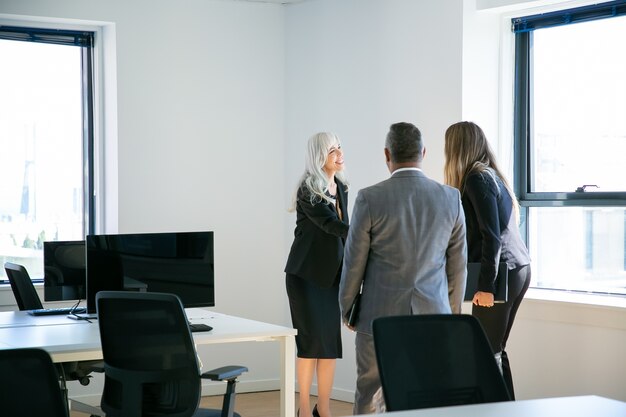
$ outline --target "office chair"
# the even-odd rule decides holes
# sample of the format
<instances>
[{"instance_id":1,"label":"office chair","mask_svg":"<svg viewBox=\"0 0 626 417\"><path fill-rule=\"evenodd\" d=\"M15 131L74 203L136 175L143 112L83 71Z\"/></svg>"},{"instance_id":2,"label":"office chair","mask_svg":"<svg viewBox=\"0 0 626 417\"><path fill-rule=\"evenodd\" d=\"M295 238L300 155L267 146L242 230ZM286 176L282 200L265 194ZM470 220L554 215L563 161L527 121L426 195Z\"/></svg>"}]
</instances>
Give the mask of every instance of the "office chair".
<instances>
[{"instance_id":1,"label":"office chair","mask_svg":"<svg viewBox=\"0 0 626 417\"><path fill-rule=\"evenodd\" d=\"M38 309L42 309L43 306L30 277L25 267L21 265L7 262L4 265L12 290L20 311ZM71 362L63 364L63 368L60 371L66 380L77 380L83 385L88 385L89 381L89 374L100 367L102 362L96 361L87 361L83 362Z\"/></svg>"},{"instance_id":2,"label":"office chair","mask_svg":"<svg viewBox=\"0 0 626 417\"><path fill-rule=\"evenodd\" d=\"M8 277L15 299L20 310L25 310L42 309L43 306L30 277L25 267L24 266L8 262L4 262L4 267Z\"/></svg>"},{"instance_id":3,"label":"office chair","mask_svg":"<svg viewBox=\"0 0 626 417\"><path fill-rule=\"evenodd\" d=\"M30 349L16 349L0 350L0 407L3 416L20 417L33 417L37 416L56 417L69 417L67 403L59 385L59 377L55 367L48 353L41 349Z\"/></svg>"},{"instance_id":4,"label":"office chair","mask_svg":"<svg viewBox=\"0 0 626 417\"><path fill-rule=\"evenodd\" d=\"M442 314L440 315L421 315L386 317L375 319L373 323L373 332L376 354L387 411L394 411L490 402L509 401L510 397L484 331L477 319L470 315Z\"/></svg>"},{"instance_id":5,"label":"office chair","mask_svg":"<svg viewBox=\"0 0 626 417\"><path fill-rule=\"evenodd\" d=\"M44 308L30 277L25 267L21 265L8 262L5 262L4 266L15 298L20 311L38 309ZM66 385L66 381L79 381L81 385L89 385L90 373L95 372L102 372L102 361L81 361L79 362L65 362L58 365L58 370L60 377L62 391L65 397L71 400L75 409L87 412L93 415L98 415L102 414L100 411L90 406L69 398Z\"/></svg>"},{"instance_id":6,"label":"office chair","mask_svg":"<svg viewBox=\"0 0 626 417\"><path fill-rule=\"evenodd\" d=\"M105 382L101 407L108 417L137 417L149 415L186 417L191 416L239 416L233 412L236 380L247 368L239 366L228 366L200 374L198 359L186 316L180 299L172 294L116 291L101 291L96 296L96 304L104 362ZM222 410L198 409L201 391L201 378L228 382Z\"/></svg>"}]
</instances>

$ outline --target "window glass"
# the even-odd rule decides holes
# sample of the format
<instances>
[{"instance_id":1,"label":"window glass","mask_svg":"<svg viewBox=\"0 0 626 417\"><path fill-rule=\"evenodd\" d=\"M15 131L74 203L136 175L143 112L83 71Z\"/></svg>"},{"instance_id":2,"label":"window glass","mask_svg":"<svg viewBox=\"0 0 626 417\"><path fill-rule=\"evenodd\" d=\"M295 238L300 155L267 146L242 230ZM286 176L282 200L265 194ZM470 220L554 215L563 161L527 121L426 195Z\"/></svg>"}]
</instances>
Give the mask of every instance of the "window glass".
<instances>
[{"instance_id":1,"label":"window glass","mask_svg":"<svg viewBox=\"0 0 626 417\"><path fill-rule=\"evenodd\" d=\"M533 82L532 93L533 101L530 186L530 192L573 192L582 185L591 184L600 188L590 187L586 191L626 191L626 177L623 166L626 153L626 49L623 44L626 39L626 16L537 30L533 32Z\"/></svg>"},{"instance_id":2,"label":"window glass","mask_svg":"<svg viewBox=\"0 0 626 417\"><path fill-rule=\"evenodd\" d=\"M626 295L626 209L613 207L535 207L529 209L529 245L532 261L534 287L553 288L578 291L608 293Z\"/></svg>"},{"instance_id":3,"label":"window glass","mask_svg":"<svg viewBox=\"0 0 626 417\"><path fill-rule=\"evenodd\" d=\"M24 265L33 279L43 277L42 242L46 240L84 240L83 167L83 135L81 68L81 48L73 46L6 40L0 39L0 90L2 97L0 101L0 197L0 260L3 264L8 261ZM5 277L4 268L0 268L0 279Z\"/></svg>"}]
</instances>

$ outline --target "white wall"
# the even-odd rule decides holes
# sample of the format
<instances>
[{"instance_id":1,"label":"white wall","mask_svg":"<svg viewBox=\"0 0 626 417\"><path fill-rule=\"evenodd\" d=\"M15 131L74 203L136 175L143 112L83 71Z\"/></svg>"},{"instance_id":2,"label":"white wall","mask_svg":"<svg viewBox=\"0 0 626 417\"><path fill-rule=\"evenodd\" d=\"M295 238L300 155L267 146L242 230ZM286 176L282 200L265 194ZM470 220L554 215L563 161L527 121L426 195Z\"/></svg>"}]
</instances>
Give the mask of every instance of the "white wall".
<instances>
[{"instance_id":1,"label":"white wall","mask_svg":"<svg viewBox=\"0 0 626 417\"><path fill-rule=\"evenodd\" d=\"M125 232L215 230L216 311L279 324L290 324L284 309L286 301L283 272L285 256L284 227L284 162L286 154L284 143L284 7L276 4L205 0L172 1L168 0L111 0L100 2L77 0L40 1L2 0L0 7L1 18L59 18L65 23L114 27L116 45L117 85L106 79L105 101L113 93L117 93L117 129L106 149L107 166L106 189L118 192L105 197L110 201L118 201L104 221L103 230ZM200 353L206 368L231 362L246 364L250 370L242 379L241 390L250 382L256 389L278 388L279 351L277 343L258 343L233 346L203 347Z\"/></svg>"},{"instance_id":2,"label":"white wall","mask_svg":"<svg viewBox=\"0 0 626 417\"><path fill-rule=\"evenodd\" d=\"M462 109L462 119L473 121L481 127L494 146L500 141L498 128L500 103L499 102L499 51L500 39L499 35L501 18L498 13L481 12L476 10L473 0L464 2L463 30L463 43L462 54L463 58Z\"/></svg>"},{"instance_id":3,"label":"white wall","mask_svg":"<svg viewBox=\"0 0 626 417\"><path fill-rule=\"evenodd\" d=\"M626 350L626 300L607 298L589 301L590 296L568 296L566 301L554 302L554 295L546 297L540 290L534 290L522 304L511 338L508 349L517 391L521 399L593 394L626 401L626 362L623 357ZM614 306L604 305L608 302L613 301Z\"/></svg>"},{"instance_id":4,"label":"white wall","mask_svg":"<svg viewBox=\"0 0 626 417\"><path fill-rule=\"evenodd\" d=\"M353 198L358 189L387 177L383 154L384 139L390 124L399 121L413 122L422 130L427 148L425 171L431 176L441 180L443 160L443 130L460 117L462 11L461 1L363 0L317 0L287 7L287 94L286 121L287 153L294 156L287 160L287 175L295 185L297 174L301 172L304 158L304 144L310 135L323 129L337 132L344 143L348 175L353 185Z\"/></svg>"}]
</instances>

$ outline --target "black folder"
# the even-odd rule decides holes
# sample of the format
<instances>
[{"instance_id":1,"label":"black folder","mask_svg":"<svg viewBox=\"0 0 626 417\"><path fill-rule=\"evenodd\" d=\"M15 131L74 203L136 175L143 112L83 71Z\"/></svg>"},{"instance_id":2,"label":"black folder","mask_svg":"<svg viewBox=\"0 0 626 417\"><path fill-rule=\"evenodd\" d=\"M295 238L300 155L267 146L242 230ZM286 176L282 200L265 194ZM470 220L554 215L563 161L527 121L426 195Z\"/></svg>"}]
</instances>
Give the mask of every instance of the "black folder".
<instances>
[{"instance_id":1,"label":"black folder","mask_svg":"<svg viewBox=\"0 0 626 417\"><path fill-rule=\"evenodd\" d=\"M496 292L494 295L494 303L503 303L507 301L508 297L508 268L506 263L500 263L498 267L498 272L496 282ZM467 281L464 301L472 301L473 298L477 290L481 264L480 262L468 262L467 267Z\"/></svg>"}]
</instances>

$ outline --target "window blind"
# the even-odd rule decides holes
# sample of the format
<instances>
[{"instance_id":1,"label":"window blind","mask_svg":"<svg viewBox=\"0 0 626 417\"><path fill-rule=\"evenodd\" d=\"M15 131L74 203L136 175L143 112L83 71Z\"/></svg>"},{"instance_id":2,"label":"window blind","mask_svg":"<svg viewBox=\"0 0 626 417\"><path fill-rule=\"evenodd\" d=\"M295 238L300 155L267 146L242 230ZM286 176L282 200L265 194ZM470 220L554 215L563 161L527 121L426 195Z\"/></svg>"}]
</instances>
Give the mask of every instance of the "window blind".
<instances>
[{"instance_id":1,"label":"window blind","mask_svg":"<svg viewBox=\"0 0 626 417\"><path fill-rule=\"evenodd\" d=\"M530 32L539 29L570 24L584 22L618 16L626 15L626 0L618 0L571 9L515 18L512 19L512 32L517 33Z\"/></svg>"}]
</instances>

